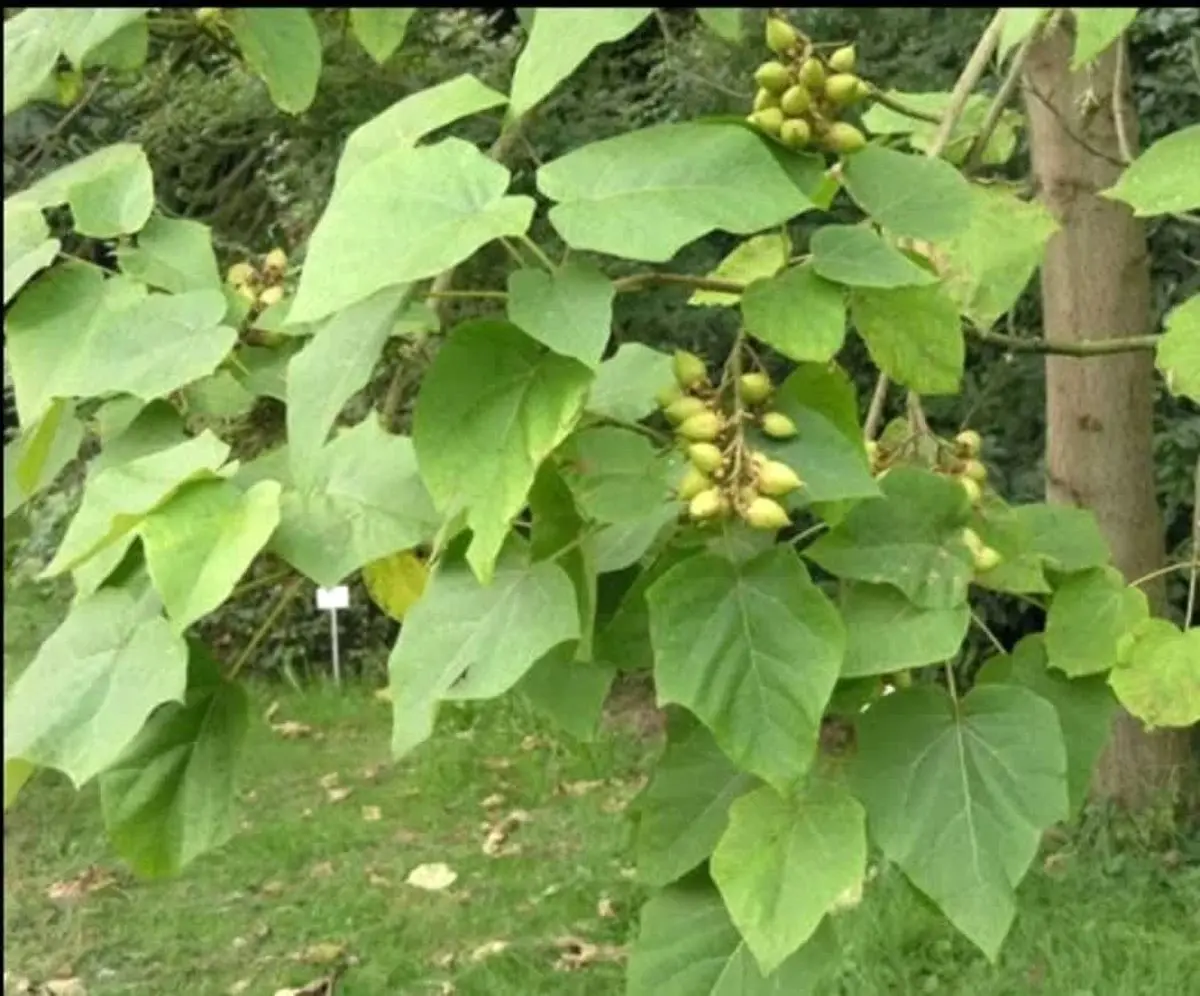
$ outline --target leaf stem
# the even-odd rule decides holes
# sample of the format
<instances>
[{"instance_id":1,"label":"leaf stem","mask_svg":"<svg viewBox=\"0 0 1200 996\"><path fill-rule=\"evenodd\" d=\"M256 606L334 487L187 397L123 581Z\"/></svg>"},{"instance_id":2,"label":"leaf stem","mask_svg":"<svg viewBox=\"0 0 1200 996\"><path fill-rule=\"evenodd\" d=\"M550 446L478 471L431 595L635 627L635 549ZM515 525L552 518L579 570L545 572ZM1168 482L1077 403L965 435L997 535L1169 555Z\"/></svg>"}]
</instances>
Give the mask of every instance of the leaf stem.
<instances>
[{"instance_id":1,"label":"leaf stem","mask_svg":"<svg viewBox=\"0 0 1200 996\"><path fill-rule=\"evenodd\" d=\"M231 666L227 674L227 680L234 680L279 619L285 609L299 591L305 579L299 575L285 587L271 610Z\"/></svg>"},{"instance_id":2,"label":"leaf stem","mask_svg":"<svg viewBox=\"0 0 1200 996\"><path fill-rule=\"evenodd\" d=\"M261 578L250 581L234 589L230 596L231 599L239 598L258 590L276 585L285 580L292 575L293 571L288 570L274 573Z\"/></svg>"},{"instance_id":3,"label":"leaf stem","mask_svg":"<svg viewBox=\"0 0 1200 996\"><path fill-rule=\"evenodd\" d=\"M520 237L521 241L538 260L547 271L551 273L555 272L556 266L553 261L545 251L527 234L522 234Z\"/></svg>"},{"instance_id":4,"label":"leaf stem","mask_svg":"<svg viewBox=\"0 0 1200 996\"><path fill-rule=\"evenodd\" d=\"M1004 654L1008 652L1002 643L995 634L979 616L971 609L971 619L975 624L988 638L994 647L999 653Z\"/></svg>"},{"instance_id":5,"label":"leaf stem","mask_svg":"<svg viewBox=\"0 0 1200 996\"><path fill-rule=\"evenodd\" d=\"M870 99L896 112L911 118L933 124L941 124L940 116L914 108L890 96L872 83L869 98Z\"/></svg>"}]
</instances>

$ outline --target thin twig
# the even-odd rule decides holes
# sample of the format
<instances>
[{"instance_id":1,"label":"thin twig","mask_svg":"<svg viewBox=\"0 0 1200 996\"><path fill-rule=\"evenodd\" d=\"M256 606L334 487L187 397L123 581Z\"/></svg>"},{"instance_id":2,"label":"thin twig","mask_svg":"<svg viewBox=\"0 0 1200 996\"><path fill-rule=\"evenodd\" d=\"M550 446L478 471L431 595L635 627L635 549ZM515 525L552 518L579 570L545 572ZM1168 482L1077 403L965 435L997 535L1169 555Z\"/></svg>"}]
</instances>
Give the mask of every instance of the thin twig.
<instances>
[{"instance_id":1,"label":"thin twig","mask_svg":"<svg viewBox=\"0 0 1200 996\"><path fill-rule=\"evenodd\" d=\"M699 290L706 290L737 294L743 293L747 285L741 282L709 277L702 277L676 273L650 271L619 278L613 281L615 290L619 293L641 290L645 285L680 285L689 286Z\"/></svg>"},{"instance_id":2,"label":"thin twig","mask_svg":"<svg viewBox=\"0 0 1200 996\"><path fill-rule=\"evenodd\" d=\"M886 374L881 373L876 382L864 424L864 437L869 441L875 439L879 432L890 384L890 380Z\"/></svg>"},{"instance_id":3,"label":"thin twig","mask_svg":"<svg viewBox=\"0 0 1200 996\"><path fill-rule=\"evenodd\" d=\"M1051 101L1026 79L1025 88L1055 118L1063 132L1073 141L1092 155L1122 169L1126 165L1123 161L1092 145L1072 129L1069 123Z\"/></svg>"},{"instance_id":4,"label":"thin twig","mask_svg":"<svg viewBox=\"0 0 1200 996\"><path fill-rule=\"evenodd\" d=\"M292 575L293 571L288 571L277 572L268 576L250 581L234 589L230 596L230 600L242 597L254 591L273 586L285 580Z\"/></svg>"},{"instance_id":5,"label":"thin twig","mask_svg":"<svg viewBox=\"0 0 1200 996\"><path fill-rule=\"evenodd\" d=\"M1019 86L1025 63L1036 36L1036 32L1032 32L1019 47L1003 81L992 102L966 156L965 165L966 173L974 172L980 165L988 144L1000 121L1005 109Z\"/></svg>"},{"instance_id":6,"label":"thin twig","mask_svg":"<svg viewBox=\"0 0 1200 996\"><path fill-rule=\"evenodd\" d=\"M1157 569L1139 577L1129 583L1130 587L1139 587L1151 581L1180 570L1189 570L1193 567L1196 555L1194 554L1193 559L1186 561L1181 561L1173 563Z\"/></svg>"},{"instance_id":7,"label":"thin twig","mask_svg":"<svg viewBox=\"0 0 1200 996\"><path fill-rule=\"evenodd\" d=\"M554 263L541 247L527 234L523 234L519 237L521 241L537 259L548 272L553 273L556 268Z\"/></svg>"},{"instance_id":8,"label":"thin twig","mask_svg":"<svg viewBox=\"0 0 1200 996\"><path fill-rule=\"evenodd\" d=\"M940 125L943 118L939 115L917 109L905 104L881 90L876 86L870 85L869 99L905 116L931 124Z\"/></svg>"},{"instance_id":9,"label":"thin twig","mask_svg":"<svg viewBox=\"0 0 1200 996\"><path fill-rule=\"evenodd\" d=\"M233 681L251 658L258 647L272 629L287 606L299 591L306 578L296 576L285 588L267 616L229 669L227 679Z\"/></svg>"},{"instance_id":10,"label":"thin twig","mask_svg":"<svg viewBox=\"0 0 1200 996\"><path fill-rule=\"evenodd\" d=\"M107 72L100 71L82 95L42 138L35 147L19 164L24 169L29 169L45 152L51 142L55 140L86 107L107 79Z\"/></svg>"},{"instance_id":11,"label":"thin twig","mask_svg":"<svg viewBox=\"0 0 1200 996\"><path fill-rule=\"evenodd\" d=\"M1197 595L1198 577L1200 577L1200 458L1198 458L1195 471L1192 552L1187 600L1184 621L1185 628L1190 627L1194 623Z\"/></svg>"},{"instance_id":12,"label":"thin twig","mask_svg":"<svg viewBox=\"0 0 1200 996\"><path fill-rule=\"evenodd\" d=\"M981 617L971 610L971 619L976 625L988 638L998 652L1006 655L1007 651L1003 644Z\"/></svg>"},{"instance_id":13,"label":"thin twig","mask_svg":"<svg viewBox=\"0 0 1200 996\"><path fill-rule=\"evenodd\" d=\"M1127 111L1125 93L1128 85L1127 48L1124 34L1117 38L1113 77L1113 87L1111 97L1111 104L1116 140L1121 157L1127 164L1132 162L1134 158L1127 127Z\"/></svg>"},{"instance_id":14,"label":"thin twig","mask_svg":"<svg viewBox=\"0 0 1200 996\"><path fill-rule=\"evenodd\" d=\"M1052 355L1086 357L1156 349L1161 337L1153 334L1129 337L1066 343L1040 339L1027 339L971 328L971 336L983 342L1004 347L1010 351Z\"/></svg>"}]
</instances>

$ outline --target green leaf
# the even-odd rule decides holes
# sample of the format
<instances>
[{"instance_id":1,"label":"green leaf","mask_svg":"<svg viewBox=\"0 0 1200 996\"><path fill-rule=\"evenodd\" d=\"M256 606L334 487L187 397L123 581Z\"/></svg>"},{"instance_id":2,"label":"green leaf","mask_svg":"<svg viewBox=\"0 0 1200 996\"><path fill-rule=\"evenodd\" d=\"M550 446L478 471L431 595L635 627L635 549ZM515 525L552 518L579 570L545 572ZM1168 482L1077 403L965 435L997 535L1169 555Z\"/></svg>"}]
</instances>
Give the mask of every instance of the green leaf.
<instances>
[{"instance_id":1,"label":"green leaf","mask_svg":"<svg viewBox=\"0 0 1200 996\"><path fill-rule=\"evenodd\" d=\"M16 759L63 772L78 788L116 761L141 728L148 714L163 702L183 699L186 683L187 649L161 616L151 615L125 588L106 588L73 606L65 620L42 645L36 657L11 688L5 703L5 769Z\"/></svg>"},{"instance_id":2,"label":"green leaf","mask_svg":"<svg viewBox=\"0 0 1200 996\"><path fill-rule=\"evenodd\" d=\"M866 342L872 359L882 372L910 389L926 395L954 394L959 392L965 357L965 349L958 306L942 292L940 285L879 290L857 289L851 294L851 312L857 330Z\"/></svg>"},{"instance_id":3,"label":"green leaf","mask_svg":"<svg viewBox=\"0 0 1200 996\"><path fill-rule=\"evenodd\" d=\"M730 919L719 893L704 881L691 881L666 889L648 902L641 911L641 928L630 955L626 996L813 996L837 964L839 946L830 926L827 922L808 943L779 967L771 976L764 978L745 942Z\"/></svg>"},{"instance_id":4,"label":"green leaf","mask_svg":"<svg viewBox=\"0 0 1200 996\"><path fill-rule=\"evenodd\" d=\"M1102 192L1101 196L1125 202L1133 208L1135 216L1142 217L1191 211L1200 208L1200 178L1196 176L1195 164L1200 154L1200 123L1174 131L1153 144L1126 169L1113 187Z\"/></svg>"},{"instance_id":5,"label":"green leaf","mask_svg":"<svg viewBox=\"0 0 1200 996\"><path fill-rule=\"evenodd\" d=\"M538 187L544 195L558 202L550 211L550 220L562 238L574 249L595 251L647 262L665 262L685 245L715 230L748 235L780 224L813 207L762 138L738 122L664 124L589 144L541 167L538 172Z\"/></svg>"},{"instance_id":6,"label":"green leaf","mask_svg":"<svg viewBox=\"0 0 1200 996\"><path fill-rule=\"evenodd\" d=\"M102 67L121 73L133 73L143 68L149 54L149 25L146 17L140 17L121 28L87 53L83 60L84 70Z\"/></svg>"},{"instance_id":7,"label":"green leaf","mask_svg":"<svg viewBox=\"0 0 1200 996\"><path fill-rule=\"evenodd\" d=\"M1032 549L1051 569L1064 573L1072 573L1106 565L1111 557L1110 550L1093 513L1089 510L1067 506L1038 503L1015 507L1013 511L1020 523L1030 531Z\"/></svg>"},{"instance_id":8,"label":"green leaf","mask_svg":"<svg viewBox=\"0 0 1200 996\"><path fill-rule=\"evenodd\" d=\"M351 8L349 12L350 26L355 37L364 49L377 64L383 65L402 44L412 15L416 12L416 8Z\"/></svg>"},{"instance_id":9,"label":"green leaf","mask_svg":"<svg viewBox=\"0 0 1200 996\"><path fill-rule=\"evenodd\" d=\"M510 119L518 118L539 103L576 70L597 47L623 38L639 26L652 12L653 8L538 8L528 39L518 59L513 75L510 100Z\"/></svg>"},{"instance_id":10,"label":"green leaf","mask_svg":"<svg viewBox=\"0 0 1200 996\"><path fill-rule=\"evenodd\" d=\"M1110 674L1109 683L1125 708L1151 728L1167 727L1188 728L1200 722L1200 628L1192 628L1183 633L1165 619L1150 619L1136 631L1133 643L1125 658Z\"/></svg>"},{"instance_id":11,"label":"green leaf","mask_svg":"<svg viewBox=\"0 0 1200 996\"><path fill-rule=\"evenodd\" d=\"M961 232L970 225L972 210L971 186L959 171L943 159L904 153L878 145L869 145L859 153L847 158L844 173L844 183L851 196L875 223L889 230L894 235L939 242Z\"/></svg>"},{"instance_id":12,"label":"green leaf","mask_svg":"<svg viewBox=\"0 0 1200 996\"><path fill-rule=\"evenodd\" d=\"M240 384L252 394L270 397L285 403L287 399L286 375L289 362L302 343L294 340L283 345L270 348L239 346L233 353L231 369Z\"/></svg>"},{"instance_id":13,"label":"green leaf","mask_svg":"<svg viewBox=\"0 0 1200 996\"><path fill-rule=\"evenodd\" d=\"M504 95L486 86L469 73L454 78L405 97L357 128L350 134L338 163L335 179L335 189L339 188L357 171L375 160L403 149L412 149L421 138L459 119L505 103L507 99Z\"/></svg>"},{"instance_id":14,"label":"green leaf","mask_svg":"<svg viewBox=\"0 0 1200 996\"><path fill-rule=\"evenodd\" d=\"M147 516L139 527L149 572L176 632L180 632L224 603L279 523L280 485L273 481L263 481L243 493L225 480L202 480L185 486Z\"/></svg>"},{"instance_id":15,"label":"green leaf","mask_svg":"<svg viewBox=\"0 0 1200 996\"><path fill-rule=\"evenodd\" d=\"M866 227L845 225L828 225L816 230L810 242L813 271L828 280L854 287L880 288L884 289L932 284L938 280L933 274L914 263Z\"/></svg>"},{"instance_id":16,"label":"green leaf","mask_svg":"<svg viewBox=\"0 0 1200 996\"><path fill-rule=\"evenodd\" d=\"M45 577L55 576L73 568L137 528L144 518L170 498L177 490L190 481L213 476L229 455L229 446L206 429L202 434L179 444L118 465L106 467L89 480L79 509L71 522L55 556L44 572Z\"/></svg>"},{"instance_id":17,"label":"green leaf","mask_svg":"<svg viewBox=\"0 0 1200 996\"><path fill-rule=\"evenodd\" d=\"M225 21L248 65L266 84L272 100L280 109L292 114L299 114L310 106L315 96L322 65L322 46L315 24L306 8L230 8L225 13Z\"/></svg>"},{"instance_id":18,"label":"green leaf","mask_svg":"<svg viewBox=\"0 0 1200 996\"><path fill-rule=\"evenodd\" d=\"M697 8L696 13L709 29L725 40L735 44L739 43L743 37L742 8Z\"/></svg>"},{"instance_id":19,"label":"green leaf","mask_svg":"<svg viewBox=\"0 0 1200 996\"><path fill-rule=\"evenodd\" d=\"M5 19L3 28L4 98L4 117L32 101L54 70L60 49L56 22L59 14L57 8L26 8L13 17Z\"/></svg>"},{"instance_id":20,"label":"green leaf","mask_svg":"<svg viewBox=\"0 0 1200 996\"><path fill-rule=\"evenodd\" d=\"M412 442L408 438L387 433L373 415L338 435L314 456L315 463L304 486L287 489L282 496L280 523L269 547L320 586L330 587L341 582L350 572L398 551L410 549L433 539L441 522L422 483Z\"/></svg>"},{"instance_id":21,"label":"green leaf","mask_svg":"<svg viewBox=\"0 0 1200 996\"><path fill-rule=\"evenodd\" d=\"M896 467L882 480L883 499L864 501L855 506L840 523L803 551L807 557L841 578L894 586L920 608L949 609L964 603L973 570L973 559L960 534L970 518L971 503L957 482L916 467Z\"/></svg>"},{"instance_id":22,"label":"green leaf","mask_svg":"<svg viewBox=\"0 0 1200 996\"><path fill-rule=\"evenodd\" d=\"M751 434L753 445L774 459L793 467L805 483L797 498L816 502L828 502L879 496L880 490L871 475L862 437L857 425L857 404L852 383L840 368L824 365L806 364L797 367L776 392L770 406L792 419L798 430L797 435L786 441L772 440L756 432Z\"/></svg>"},{"instance_id":23,"label":"green leaf","mask_svg":"<svg viewBox=\"0 0 1200 996\"><path fill-rule=\"evenodd\" d=\"M531 337L560 355L575 359L589 367L596 368L609 339L615 290L611 281L594 265L586 262L572 261L551 273L538 269L523 269L512 272L508 278L508 314L510 321Z\"/></svg>"},{"instance_id":24,"label":"green leaf","mask_svg":"<svg viewBox=\"0 0 1200 996\"><path fill-rule=\"evenodd\" d=\"M998 566L975 577L972 581L981 587L1003 592L1049 594L1051 590L1043 568L1044 559L1035 546L1034 533L1029 521L1022 514L1022 507L1013 508L996 498L990 496L983 507L978 510L970 525L986 546L996 550L1003 558Z\"/></svg>"},{"instance_id":25,"label":"green leaf","mask_svg":"<svg viewBox=\"0 0 1200 996\"><path fill-rule=\"evenodd\" d=\"M641 517L623 522L608 524L597 530L592 543L597 573L620 571L639 562L663 535L674 527L678 514L678 504L664 503L661 507Z\"/></svg>"},{"instance_id":26,"label":"green leaf","mask_svg":"<svg viewBox=\"0 0 1200 996\"><path fill-rule=\"evenodd\" d=\"M325 445L330 431L347 402L368 383L408 293L407 288L395 287L382 290L333 316L321 326L308 344L289 361L287 369L287 433L293 477L303 485L317 466L317 453Z\"/></svg>"},{"instance_id":27,"label":"green leaf","mask_svg":"<svg viewBox=\"0 0 1200 996\"><path fill-rule=\"evenodd\" d=\"M117 253L123 273L152 286L175 294L203 290L221 290L222 284L212 246L211 231L208 226L186 219L173 219L157 215L150 218L144 229L138 234L136 247L119 249Z\"/></svg>"},{"instance_id":28,"label":"green leaf","mask_svg":"<svg viewBox=\"0 0 1200 996\"><path fill-rule=\"evenodd\" d=\"M817 275L811 264L788 269L773 278L758 280L751 284L742 295L741 310L747 332L791 359L819 363L829 361L841 348L845 337L846 310L842 289Z\"/></svg>"},{"instance_id":29,"label":"green leaf","mask_svg":"<svg viewBox=\"0 0 1200 996\"><path fill-rule=\"evenodd\" d=\"M183 391L184 408L191 414L213 419L236 419L247 415L257 402L256 396L246 389L229 370L219 370L213 374L189 385Z\"/></svg>"},{"instance_id":30,"label":"green leaf","mask_svg":"<svg viewBox=\"0 0 1200 996\"><path fill-rule=\"evenodd\" d=\"M4 205L4 301L5 307L37 272L52 263L61 247L61 241L50 237L50 231L41 210L33 203L6 201Z\"/></svg>"},{"instance_id":31,"label":"green leaf","mask_svg":"<svg viewBox=\"0 0 1200 996\"><path fill-rule=\"evenodd\" d=\"M1109 739L1117 703L1102 676L1069 679L1049 669L1043 636L1036 634L1024 637L1009 655L998 655L986 661L976 677L978 683L1016 684L1027 688L1054 706L1063 731L1067 757L1068 792L1071 816L1078 814L1088 796L1095 767Z\"/></svg>"},{"instance_id":32,"label":"green leaf","mask_svg":"<svg viewBox=\"0 0 1200 996\"><path fill-rule=\"evenodd\" d=\"M1014 892L1037 852L1043 830L1067 816L1066 756L1062 732L1053 706L1025 688L994 685L978 686L957 705L943 689L924 684L884 697L864 713L858 723L858 752L855 765L858 796L866 808L872 837L886 855L993 963L1015 915Z\"/></svg>"},{"instance_id":33,"label":"green leaf","mask_svg":"<svg viewBox=\"0 0 1200 996\"><path fill-rule=\"evenodd\" d=\"M414 417L414 439L422 476L437 507L446 512L463 510L474 534L468 558L480 579L486 581L513 519L520 512L539 465L566 438L581 413L592 374L585 366L549 352L509 323L483 320L467 323L454 330L423 379Z\"/></svg>"},{"instance_id":34,"label":"green leaf","mask_svg":"<svg viewBox=\"0 0 1200 996\"><path fill-rule=\"evenodd\" d=\"M615 355L599 364L585 407L591 413L620 421L635 422L651 414L658 406L655 395L666 386L673 383L671 356L638 343L628 343L619 347Z\"/></svg>"},{"instance_id":35,"label":"green leaf","mask_svg":"<svg viewBox=\"0 0 1200 996\"><path fill-rule=\"evenodd\" d=\"M592 520L605 523L617 523L641 520L653 515L672 498L670 466L646 437L624 429L611 427L597 427L582 430L565 443L560 453L564 461L564 477L574 493L581 509Z\"/></svg>"},{"instance_id":36,"label":"green leaf","mask_svg":"<svg viewBox=\"0 0 1200 996\"><path fill-rule=\"evenodd\" d=\"M176 874L200 855L229 841L235 830L236 810L235 779L238 757L249 723L249 699L240 686L222 679L218 666L201 646L191 644L187 688L183 703L169 702L155 711L119 761L100 777L101 801L106 828L118 852L138 874L149 877Z\"/></svg>"},{"instance_id":37,"label":"green leaf","mask_svg":"<svg viewBox=\"0 0 1200 996\"><path fill-rule=\"evenodd\" d=\"M555 648L535 663L516 686L516 690L527 698L533 707L574 738L582 742L592 742L611 687L618 672L610 664L576 660L572 643L564 643Z\"/></svg>"},{"instance_id":38,"label":"green leaf","mask_svg":"<svg viewBox=\"0 0 1200 996\"><path fill-rule=\"evenodd\" d=\"M587 523L580 510L575 496L557 467L548 461L539 470L529 496L529 512L531 516L530 554L533 561L555 561L567 574L575 589L580 622L580 637L578 643L570 648L572 660L592 661L598 598L598 580L586 531Z\"/></svg>"},{"instance_id":39,"label":"green leaf","mask_svg":"<svg viewBox=\"0 0 1200 996\"><path fill-rule=\"evenodd\" d=\"M527 230L535 203L529 197L505 195L510 179L508 171L468 142L448 138L434 146L398 149L362 165L334 193L312 236L299 286L289 317L289 323L312 322L362 300L381 289L431 277L465 260L486 243L504 236L520 236Z\"/></svg>"},{"instance_id":40,"label":"green leaf","mask_svg":"<svg viewBox=\"0 0 1200 996\"><path fill-rule=\"evenodd\" d=\"M1045 632L1047 651L1051 665L1072 678L1108 671L1117 664L1121 641L1150 616L1144 592L1126 584L1119 571L1113 568L1094 568L1068 577L1057 587L1047 614Z\"/></svg>"},{"instance_id":41,"label":"green leaf","mask_svg":"<svg viewBox=\"0 0 1200 996\"><path fill-rule=\"evenodd\" d=\"M741 243L709 274L710 278L748 284L773 277L786 266L791 252L790 240L785 232L772 232L747 239ZM701 289L694 292L688 300L690 306L737 306L742 295L727 292Z\"/></svg>"},{"instance_id":42,"label":"green leaf","mask_svg":"<svg viewBox=\"0 0 1200 996\"><path fill-rule=\"evenodd\" d=\"M965 602L952 607L920 608L891 586L853 583L844 584L840 608L848 636L846 658L841 673L842 678L873 676L939 663L956 656L966 635L970 622L970 606Z\"/></svg>"},{"instance_id":43,"label":"green leaf","mask_svg":"<svg viewBox=\"0 0 1200 996\"><path fill-rule=\"evenodd\" d=\"M57 27L58 34L63 53L76 69L83 68L87 55L111 39L119 32L145 17L150 8L77 8L73 9L60 9Z\"/></svg>"},{"instance_id":44,"label":"green leaf","mask_svg":"<svg viewBox=\"0 0 1200 996\"><path fill-rule=\"evenodd\" d=\"M129 462L187 441L186 427L178 411L168 402L159 400L144 406L136 399L125 397L106 406L111 422L99 416L102 449L92 460L88 468L89 481L102 470ZM130 416L127 422L116 422L117 413L112 411L119 402L132 402Z\"/></svg>"},{"instance_id":45,"label":"green leaf","mask_svg":"<svg viewBox=\"0 0 1200 996\"><path fill-rule=\"evenodd\" d=\"M1200 293L1172 309L1165 318L1165 334L1158 340L1156 354L1156 365L1163 374L1169 390L1175 395L1185 397L1200 404Z\"/></svg>"},{"instance_id":46,"label":"green leaf","mask_svg":"<svg viewBox=\"0 0 1200 996\"><path fill-rule=\"evenodd\" d=\"M660 887L680 878L709 858L725 830L730 804L758 784L756 779L738 770L728 759L706 728L689 714L678 709L670 717L667 746L647 786L634 803L637 822L637 863L639 880Z\"/></svg>"},{"instance_id":47,"label":"green leaf","mask_svg":"<svg viewBox=\"0 0 1200 996\"><path fill-rule=\"evenodd\" d=\"M1071 64L1072 71L1078 70L1094 60L1114 43L1136 18L1139 8L1071 8L1075 18L1075 44Z\"/></svg>"},{"instance_id":48,"label":"green leaf","mask_svg":"<svg viewBox=\"0 0 1200 996\"><path fill-rule=\"evenodd\" d=\"M76 417L73 406L63 401L56 401L40 421L23 432L20 437L5 447L6 458L12 452L12 468L5 467L5 517L17 506L10 508L9 491L11 486L18 505L51 484L68 463L76 457L84 437L84 424Z\"/></svg>"},{"instance_id":49,"label":"green leaf","mask_svg":"<svg viewBox=\"0 0 1200 996\"><path fill-rule=\"evenodd\" d=\"M1054 8L1004 8L1006 18L1001 31L1000 43L997 49L997 58L1002 65L1009 52L1022 43L1044 20L1046 16Z\"/></svg>"},{"instance_id":50,"label":"green leaf","mask_svg":"<svg viewBox=\"0 0 1200 996\"><path fill-rule=\"evenodd\" d=\"M47 175L31 187L13 196L10 201L31 204L41 208L55 207L65 203L70 207L75 231L83 236L106 239L139 231L150 217L154 206L153 175L144 151L139 145L120 143L103 148Z\"/></svg>"},{"instance_id":51,"label":"green leaf","mask_svg":"<svg viewBox=\"0 0 1200 996\"><path fill-rule=\"evenodd\" d=\"M815 754L821 717L842 665L847 637L836 609L812 582L797 555L789 547L777 547L746 562L736 564L710 553L692 557L657 580L647 593L659 704L678 703L696 714L714 734L722 748L736 764L783 791L805 774Z\"/></svg>"},{"instance_id":52,"label":"green leaf","mask_svg":"<svg viewBox=\"0 0 1200 996\"><path fill-rule=\"evenodd\" d=\"M814 935L843 892L861 885L866 871L867 846L864 810L843 784L827 777L812 777L797 794L785 797L766 786L736 800L729 809L729 824L712 856L711 872L733 921L755 957L761 972L770 975Z\"/></svg>"},{"instance_id":53,"label":"green leaf","mask_svg":"<svg viewBox=\"0 0 1200 996\"><path fill-rule=\"evenodd\" d=\"M432 733L439 700L448 696L457 682L455 698L493 698L513 687L536 662L558 644L580 637L575 591L563 569L551 560L529 565L515 552L497 563L492 581L484 587L462 562L442 563L433 574L424 596L410 611L388 663L394 715L392 750L399 757L425 741Z\"/></svg>"},{"instance_id":54,"label":"green leaf","mask_svg":"<svg viewBox=\"0 0 1200 996\"><path fill-rule=\"evenodd\" d=\"M939 123L920 120L876 102L863 113L862 120L868 132L879 135L905 135L914 150L928 155L939 130ZM990 94L976 93L969 97L948 141L941 153L942 158L956 165L962 164L988 117L992 100ZM992 166L1006 164L1016 150L1017 131L1024 124L1021 115L1009 109L996 121L982 155L982 163ZM907 93L889 89L885 95L892 101L940 120L946 113L951 97L951 92Z\"/></svg>"},{"instance_id":55,"label":"green leaf","mask_svg":"<svg viewBox=\"0 0 1200 996\"><path fill-rule=\"evenodd\" d=\"M1042 261L1047 241L1060 227L1041 203L1019 199L1012 190L1000 185L972 185L971 189L973 203L969 228L938 247L939 271L943 274L945 291L956 302L960 311L981 328L988 329L1014 306Z\"/></svg>"}]
</instances>

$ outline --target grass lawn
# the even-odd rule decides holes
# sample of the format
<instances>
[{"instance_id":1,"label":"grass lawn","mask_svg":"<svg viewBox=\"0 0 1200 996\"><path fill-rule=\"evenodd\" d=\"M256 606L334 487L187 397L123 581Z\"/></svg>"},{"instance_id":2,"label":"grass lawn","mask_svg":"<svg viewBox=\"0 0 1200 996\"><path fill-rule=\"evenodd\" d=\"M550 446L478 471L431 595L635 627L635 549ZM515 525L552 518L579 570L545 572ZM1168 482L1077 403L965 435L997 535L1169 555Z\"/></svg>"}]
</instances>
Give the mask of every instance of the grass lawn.
<instances>
[{"instance_id":1,"label":"grass lawn","mask_svg":"<svg viewBox=\"0 0 1200 996\"><path fill-rule=\"evenodd\" d=\"M642 725L616 715L594 745L571 743L510 702L444 711L435 740L399 764L388 759L390 711L366 690L313 689L303 694L266 687L255 689L256 711L244 768L241 831L222 851L197 861L178 881L143 883L126 875L104 841L94 791L75 794L65 780L43 774L30 785L5 821L5 967L7 980L77 976L90 996L133 993L209 996L231 993L268 994L310 982L343 963L338 996L524 996L582 994L614 996L622 991L619 948L632 938L643 892L632 876L631 833L623 809L658 746ZM932 993L990 996L1187 996L1200 988L1200 841L1180 839L1150 849L1097 823L1040 859L1020 893L1021 914L996 967L934 916L891 869L881 871L860 908L839 918L845 953L839 977L819 992L849 996ZM5 608L6 674L27 660L60 611L53 596L24 585L8 593ZM414 867L440 861L458 877L440 892L405 884ZM310 735L288 739L262 718L275 702L272 721L306 724Z\"/></svg>"}]
</instances>

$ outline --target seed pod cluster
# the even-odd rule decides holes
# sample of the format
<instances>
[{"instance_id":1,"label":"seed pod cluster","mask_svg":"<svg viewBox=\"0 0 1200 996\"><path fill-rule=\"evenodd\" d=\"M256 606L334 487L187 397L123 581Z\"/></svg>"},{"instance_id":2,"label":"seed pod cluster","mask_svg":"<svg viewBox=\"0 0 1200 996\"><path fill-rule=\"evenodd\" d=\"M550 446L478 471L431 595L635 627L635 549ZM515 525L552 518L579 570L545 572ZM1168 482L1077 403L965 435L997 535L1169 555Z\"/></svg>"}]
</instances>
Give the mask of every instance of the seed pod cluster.
<instances>
[{"instance_id":1,"label":"seed pod cluster","mask_svg":"<svg viewBox=\"0 0 1200 996\"><path fill-rule=\"evenodd\" d=\"M760 65L754 75L757 90L748 121L786 146L797 150L811 148L840 155L850 155L865 146L866 139L859 127L840 119L845 110L870 95L870 86L855 73L856 55L853 45L840 48L823 60L806 37L781 18L770 15L767 20L766 41L775 58Z\"/></svg>"},{"instance_id":2,"label":"seed pod cluster","mask_svg":"<svg viewBox=\"0 0 1200 996\"><path fill-rule=\"evenodd\" d=\"M881 441L869 441L866 445L872 475L878 480L886 476L892 466L904 462L925 466L936 473L955 479L967 495L972 505L979 506L982 502L988 475L986 467L979 458L982 446L980 434L973 430L963 430L950 442L936 440L933 454L927 454L925 459L918 459L913 446L892 447Z\"/></svg>"},{"instance_id":3,"label":"seed pod cluster","mask_svg":"<svg viewBox=\"0 0 1200 996\"><path fill-rule=\"evenodd\" d=\"M282 248L277 247L270 250L264 257L259 267L245 260L234 264L227 270L226 281L235 291L252 305L262 310L279 303L284 297L283 281L288 262L286 254Z\"/></svg>"},{"instance_id":4,"label":"seed pod cluster","mask_svg":"<svg viewBox=\"0 0 1200 996\"><path fill-rule=\"evenodd\" d=\"M693 353L676 352L673 365L676 383L661 391L657 399L686 451L690 464L676 491L679 499L688 503L688 516L697 523L737 516L753 528L775 532L790 523L788 513L777 500L802 486L803 482L791 467L746 447L743 430L744 424L755 424L769 437L783 439L796 435L796 427L785 414L762 409L774 392L769 376L756 372L741 375L732 389L739 403L731 407L722 403L720 392L711 385L704 362Z\"/></svg>"}]
</instances>

